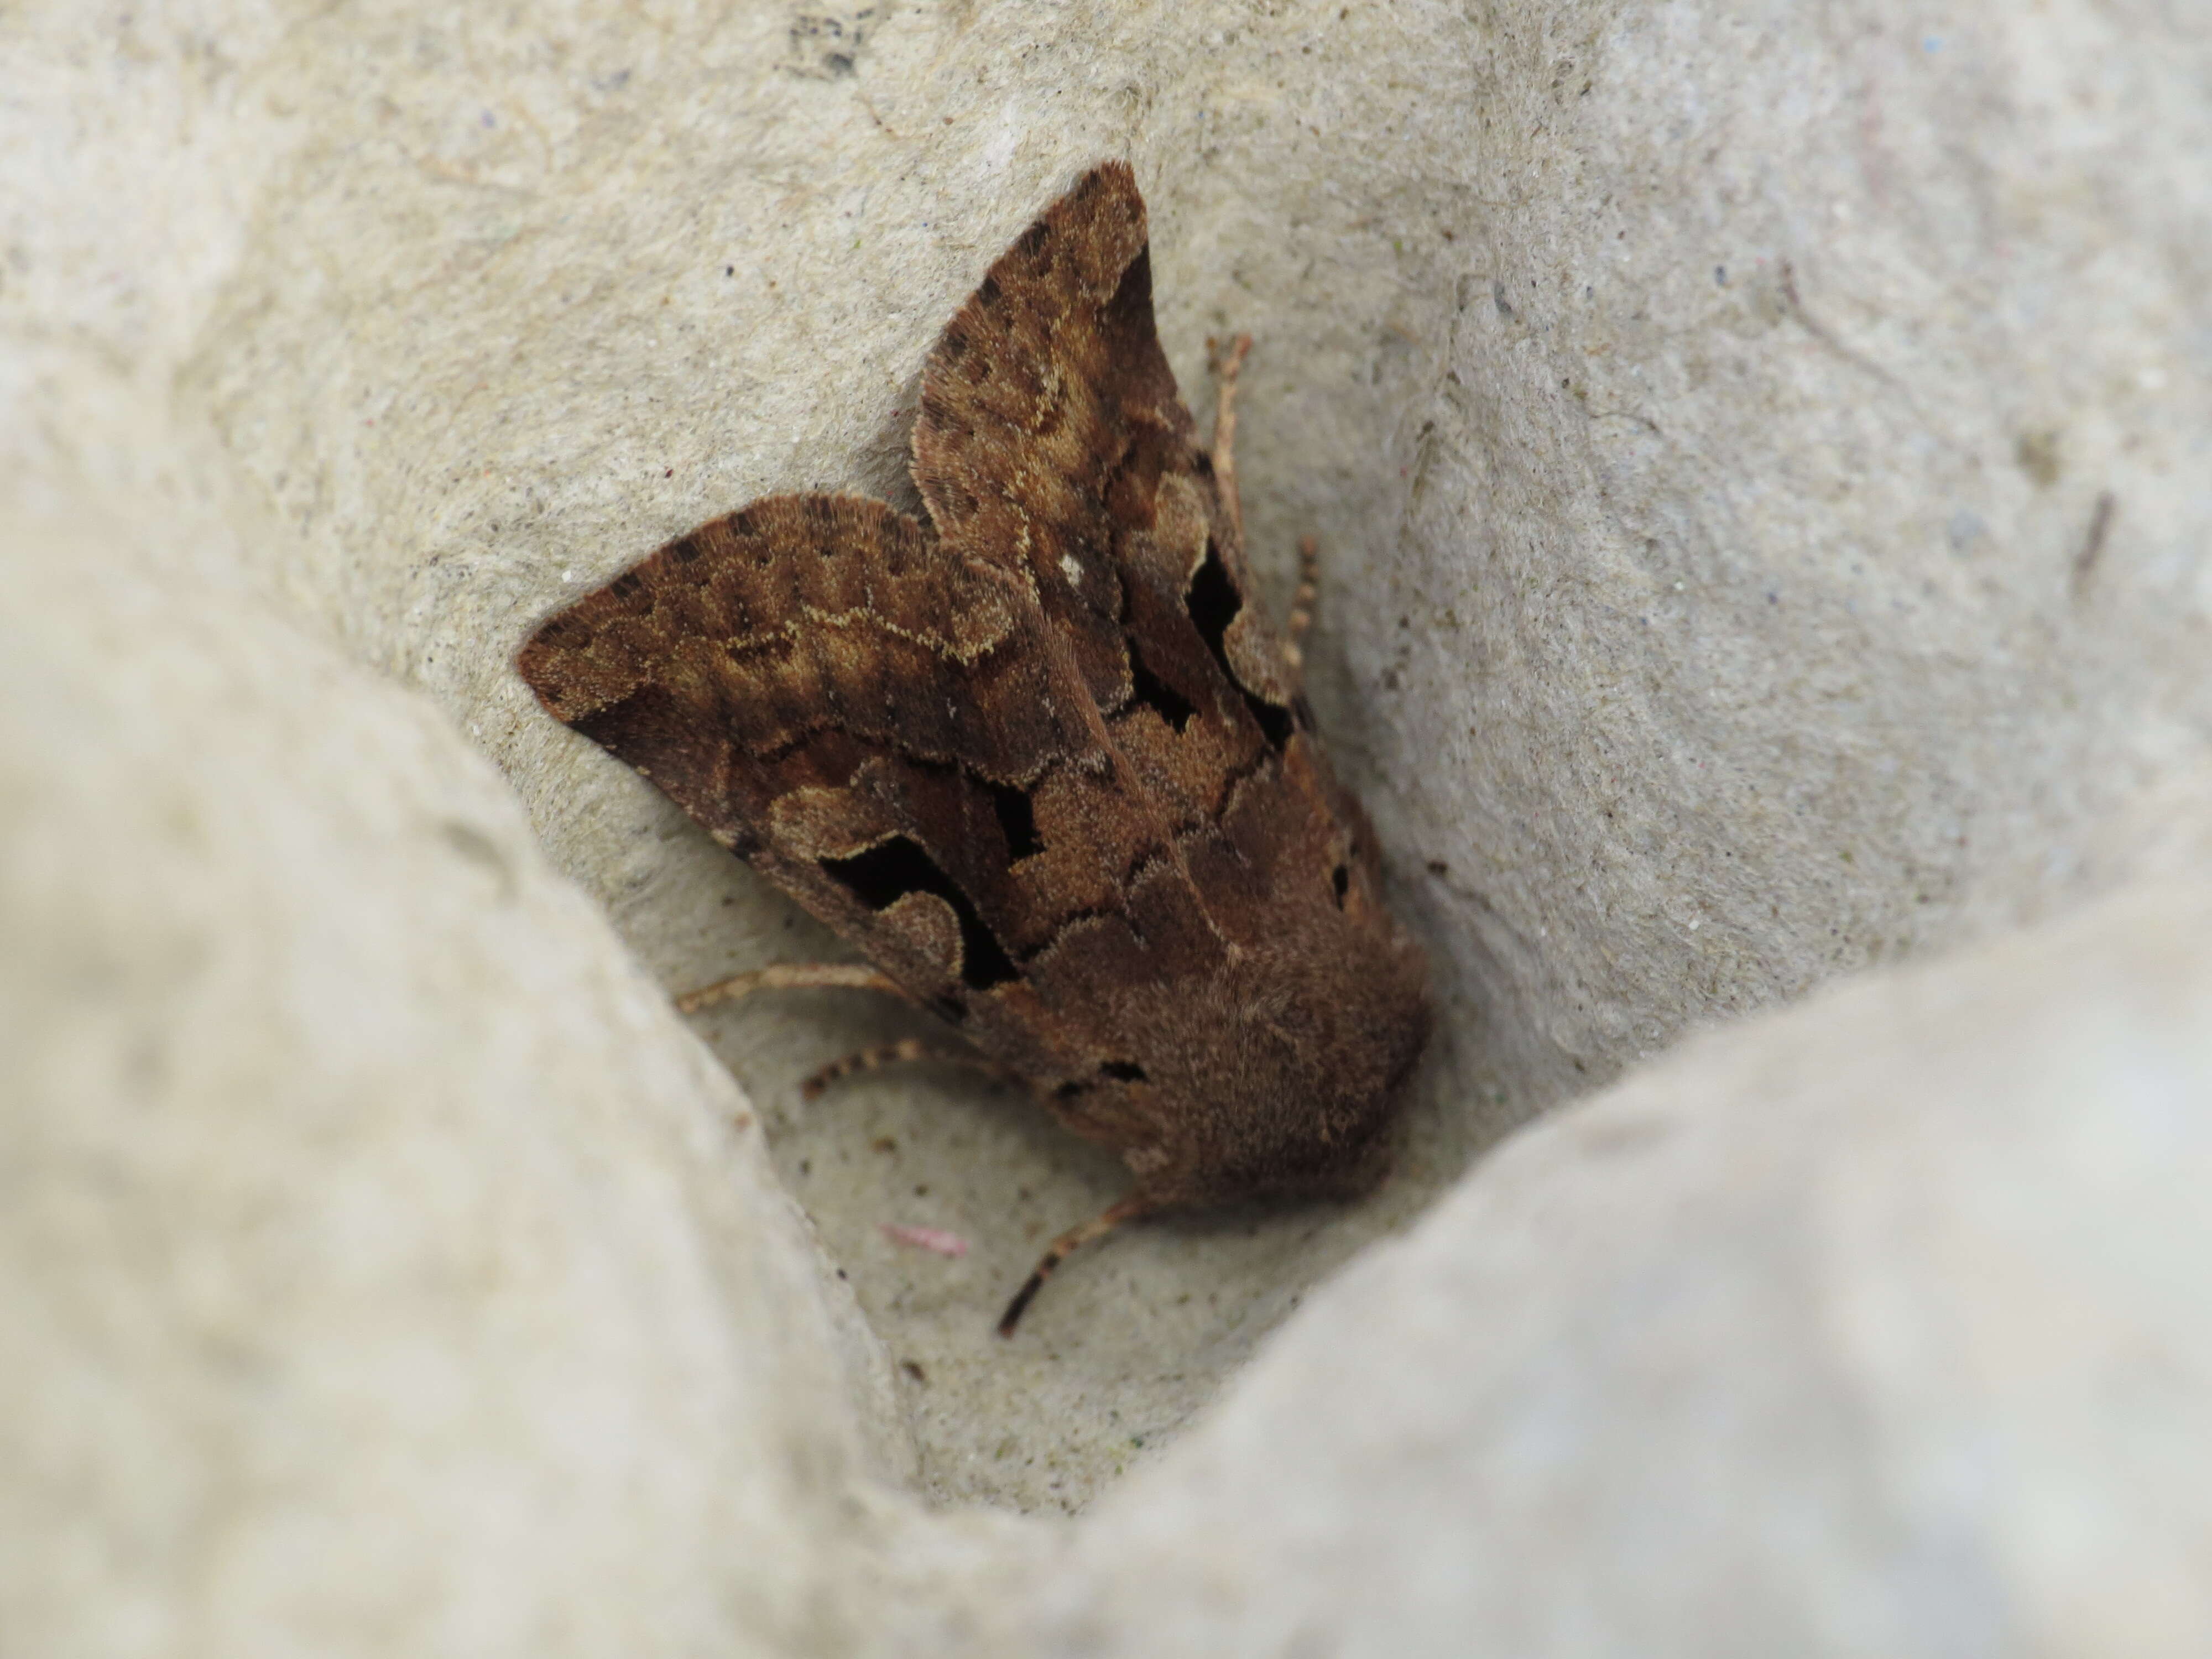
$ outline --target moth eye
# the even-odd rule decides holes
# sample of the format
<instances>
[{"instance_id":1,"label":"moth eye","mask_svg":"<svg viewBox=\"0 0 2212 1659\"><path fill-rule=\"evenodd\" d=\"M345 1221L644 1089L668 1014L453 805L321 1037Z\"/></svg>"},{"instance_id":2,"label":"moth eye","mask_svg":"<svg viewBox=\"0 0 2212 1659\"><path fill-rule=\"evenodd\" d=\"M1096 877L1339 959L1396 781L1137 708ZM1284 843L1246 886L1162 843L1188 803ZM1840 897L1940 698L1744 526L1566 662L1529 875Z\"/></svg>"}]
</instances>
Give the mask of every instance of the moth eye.
<instances>
[{"instance_id":1,"label":"moth eye","mask_svg":"<svg viewBox=\"0 0 2212 1659\"><path fill-rule=\"evenodd\" d=\"M1186 608L1208 648L1231 684L1239 691L1270 746L1279 750L1286 746L1292 730L1290 712L1255 695L1241 683L1230 663L1225 648L1225 633L1244 605L1231 580L1212 538L1209 537L1205 558L1191 580L1186 597Z\"/></svg>"},{"instance_id":2,"label":"moth eye","mask_svg":"<svg viewBox=\"0 0 2212 1659\"><path fill-rule=\"evenodd\" d=\"M881 912L911 893L926 891L950 905L957 921L962 943L961 980L974 990L983 990L1018 978L1017 969L966 895L921 846L904 836L895 836L848 859L821 859L819 866L872 909Z\"/></svg>"},{"instance_id":3,"label":"moth eye","mask_svg":"<svg viewBox=\"0 0 2212 1659\"><path fill-rule=\"evenodd\" d=\"M995 815L1006 842L1009 861L1012 863L1041 853L1044 848L1036 828L1033 804L1026 790L1002 785L987 780L984 784L990 794Z\"/></svg>"}]
</instances>

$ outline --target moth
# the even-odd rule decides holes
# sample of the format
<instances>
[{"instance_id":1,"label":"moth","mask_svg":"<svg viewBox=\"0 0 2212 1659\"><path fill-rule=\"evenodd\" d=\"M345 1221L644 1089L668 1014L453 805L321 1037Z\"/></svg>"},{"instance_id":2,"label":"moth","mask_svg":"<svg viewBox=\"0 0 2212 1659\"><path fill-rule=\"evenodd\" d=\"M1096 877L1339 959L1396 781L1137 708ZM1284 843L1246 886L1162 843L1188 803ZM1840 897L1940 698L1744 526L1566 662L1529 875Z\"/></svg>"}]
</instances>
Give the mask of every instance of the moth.
<instances>
[{"instance_id":1,"label":"moth","mask_svg":"<svg viewBox=\"0 0 2212 1659\"><path fill-rule=\"evenodd\" d=\"M1287 638L1264 615L1247 560L1233 460L1236 378L1248 338L1222 354L1212 448L1203 447L1155 333L1146 208L1127 165L1092 169L1012 243L942 332L924 368L911 467L928 522L855 495L773 495L683 536L543 623L520 653L518 669L550 713L647 776L724 845L859 949L870 963L772 966L692 994L683 1007L770 986L841 984L892 993L934 1012L966 1040L966 1058L1023 1085L1071 1132L1118 1152L1134 1177L1124 1198L1054 1241L999 1323L1004 1335L1066 1255L1118 1225L1162 1210L1267 1197L1356 1196L1382 1177L1394 1111L1431 1027L1423 957L1383 908L1376 845L1361 806L1329 770L1301 688L1300 637L1311 614L1313 544ZM822 1076L937 1052L913 1040L858 1054Z\"/></svg>"}]
</instances>

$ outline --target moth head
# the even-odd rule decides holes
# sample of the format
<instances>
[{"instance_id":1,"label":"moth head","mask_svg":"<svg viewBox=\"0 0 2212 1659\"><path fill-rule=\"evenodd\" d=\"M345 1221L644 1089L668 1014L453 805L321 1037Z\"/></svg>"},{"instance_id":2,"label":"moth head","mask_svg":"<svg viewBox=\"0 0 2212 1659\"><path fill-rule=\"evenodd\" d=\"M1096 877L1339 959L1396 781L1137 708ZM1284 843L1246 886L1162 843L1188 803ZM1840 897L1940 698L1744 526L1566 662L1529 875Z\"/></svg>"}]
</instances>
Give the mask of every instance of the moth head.
<instances>
[{"instance_id":1,"label":"moth head","mask_svg":"<svg viewBox=\"0 0 2212 1659\"><path fill-rule=\"evenodd\" d=\"M1350 1196L1370 1188L1387 1169L1393 1121L1431 1028L1424 966L1418 951L1394 932L1371 931L1350 942L1341 932L1316 930L1272 943L1219 974L1209 994L1187 994L1155 1051L1146 1085L1159 1097L1152 1112L1162 1131L1157 1173L1130 1158L1151 1186L1179 1201L1217 1203L1257 1196Z\"/></svg>"}]
</instances>

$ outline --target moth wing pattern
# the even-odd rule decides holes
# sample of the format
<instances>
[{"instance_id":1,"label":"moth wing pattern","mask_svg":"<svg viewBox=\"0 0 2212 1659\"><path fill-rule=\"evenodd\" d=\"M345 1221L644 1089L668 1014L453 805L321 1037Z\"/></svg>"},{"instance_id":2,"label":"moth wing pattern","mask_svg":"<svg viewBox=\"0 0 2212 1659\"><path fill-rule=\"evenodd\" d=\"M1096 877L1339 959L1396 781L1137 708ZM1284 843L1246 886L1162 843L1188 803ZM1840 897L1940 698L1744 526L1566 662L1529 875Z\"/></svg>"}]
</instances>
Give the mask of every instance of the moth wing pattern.
<instances>
[{"instance_id":1,"label":"moth wing pattern","mask_svg":"<svg viewBox=\"0 0 2212 1659\"><path fill-rule=\"evenodd\" d=\"M698 529L545 623L518 661L549 711L639 769L703 825L1031 1086L1071 1129L1121 1151L1153 1205L1358 1188L1378 1174L1381 1132L1428 1030L1423 964L1382 908L1372 840L1356 802L1331 776L1154 329L1145 207L1127 167L1094 168L1012 245L949 324L925 367L913 466L929 523L856 496L776 495Z\"/></svg>"},{"instance_id":2,"label":"moth wing pattern","mask_svg":"<svg viewBox=\"0 0 2212 1659\"><path fill-rule=\"evenodd\" d=\"M1082 688L1061 682L1033 599L999 566L946 553L927 527L881 502L848 495L769 496L682 537L544 624L517 660L550 712L641 772L709 832L871 956L920 1000L957 1018L971 996L1018 981L1018 971L969 896L978 895L1003 927L1013 901L1001 890L1024 843L1024 786L1086 736Z\"/></svg>"},{"instance_id":3,"label":"moth wing pattern","mask_svg":"<svg viewBox=\"0 0 2212 1659\"><path fill-rule=\"evenodd\" d=\"M1305 975L1307 950L1375 974L1380 995L1344 994L1332 1013L1371 1013L1401 1055L1419 1053L1428 1018L1418 961L1382 910L1375 842L1357 800L1337 785L1322 754L1285 650L1258 595L1239 534L1158 340L1152 306L1147 214L1130 168L1112 161L1091 171L1013 242L948 325L926 367L914 443L915 481L946 544L1022 550L1045 612L1071 646L1119 755L1169 824L1176 863L1194 878L1188 895L1214 939L1194 953L1212 972L1175 972L1153 951L1162 989L1205 1012L1217 1032L1250 1032L1253 1023L1219 1006L1232 963L1278 983L1255 992L1263 1003ZM1211 1144L1188 1161L1237 1168L1224 1187L1273 1184L1260 1170L1285 1149L1261 1133L1250 1148L1223 1146L1224 1125L1194 1103L1185 1132ZM1364 1054L1334 1018L1323 1017L1305 1060L1372 1086ZM1182 1023L1157 1006L1130 1013L1164 1034ZM1365 1126L1346 1123L1336 1144L1346 1150ZM1177 1107L1165 1099L1149 1109L1154 1127ZM1047 845L1060 826L1040 817Z\"/></svg>"},{"instance_id":4,"label":"moth wing pattern","mask_svg":"<svg viewBox=\"0 0 2212 1659\"><path fill-rule=\"evenodd\" d=\"M1129 167L1115 161L1093 170L1015 241L948 325L924 368L913 471L933 520L949 544L1022 550L1044 610L1071 643L1097 706L1110 712L1147 700L1182 731L1188 696L1249 688L1259 703L1249 711L1280 740L1294 702L1279 638L1257 604L1242 546L1213 484L1212 470L1158 338L1152 306L1146 211ZM1208 756L1217 771L1249 761L1250 744L1214 743ZM1201 724L1201 738L1226 738L1239 725L1224 707L1223 720ZM1210 643L1223 672L1214 676L1199 653ZM1184 599L1196 583L1197 626Z\"/></svg>"}]
</instances>

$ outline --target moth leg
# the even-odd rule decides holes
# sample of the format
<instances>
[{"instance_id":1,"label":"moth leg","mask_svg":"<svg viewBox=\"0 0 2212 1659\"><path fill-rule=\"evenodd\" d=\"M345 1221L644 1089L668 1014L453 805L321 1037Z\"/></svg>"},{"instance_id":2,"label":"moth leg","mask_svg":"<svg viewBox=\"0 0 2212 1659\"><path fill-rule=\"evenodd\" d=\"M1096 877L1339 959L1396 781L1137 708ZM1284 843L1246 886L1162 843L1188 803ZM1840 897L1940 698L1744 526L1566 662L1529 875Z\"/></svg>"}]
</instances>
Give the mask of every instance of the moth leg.
<instances>
[{"instance_id":1,"label":"moth leg","mask_svg":"<svg viewBox=\"0 0 2212 1659\"><path fill-rule=\"evenodd\" d=\"M678 997L675 1003L679 1012L689 1014L720 1002L739 999L759 990L834 987L884 992L909 1001L913 999L904 988L877 969L858 963L817 963L813 964L775 964L740 974Z\"/></svg>"},{"instance_id":2,"label":"moth leg","mask_svg":"<svg viewBox=\"0 0 2212 1659\"><path fill-rule=\"evenodd\" d=\"M1146 1194L1131 1193L1096 1218L1060 1235L1049 1246L1030 1276L1011 1300L996 1328L1000 1337L1010 1337L1026 1309L1060 1264L1078 1249L1101 1237L1124 1223L1141 1217L1160 1207L1157 1200Z\"/></svg>"},{"instance_id":3,"label":"moth leg","mask_svg":"<svg viewBox=\"0 0 2212 1659\"><path fill-rule=\"evenodd\" d=\"M1010 1070L980 1054L933 1047L920 1039L909 1038L869 1046L819 1069L802 1083L800 1090L803 1099L815 1100L829 1085L849 1075L899 1063L932 1061L957 1065L982 1072L1002 1082L1019 1081Z\"/></svg>"},{"instance_id":4,"label":"moth leg","mask_svg":"<svg viewBox=\"0 0 2212 1659\"><path fill-rule=\"evenodd\" d=\"M1311 626L1317 599L1318 551L1316 539L1309 534L1300 539L1300 577L1289 617L1283 653L1291 674L1294 690L1302 682L1304 661L1303 640Z\"/></svg>"},{"instance_id":5,"label":"moth leg","mask_svg":"<svg viewBox=\"0 0 2212 1659\"><path fill-rule=\"evenodd\" d=\"M1220 349L1209 338L1209 365L1218 378L1217 406L1211 454L1216 484L1239 549L1243 546L1243 529L1233 453L1236 423L1235 402L1240 368L1252 343L1249 334L1238 334Z\"/></svg>"},{"instance_id":6,"label":"moth leg","mask_svg":"<svg viewBox=\"0 0 2212 1659\"><path fill-rule=\"evenodd\" d=\"M1240 550L1245 544L1234 456L1237 392L1241 366L1252 344L1249 334L1239 334L1223 345L1209 338L1209 366L1218 377L1217 407L1211 456L1217 488ZM1318 548L1314 537L1300 539L1300 580L1293 601L1283 653L1295 690L1302 680L1304 637L1311 626L1317 594Z\"/></svg>"}]
</instances>

